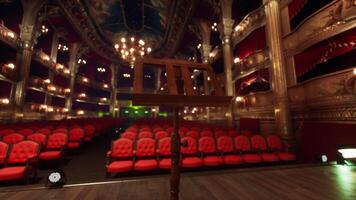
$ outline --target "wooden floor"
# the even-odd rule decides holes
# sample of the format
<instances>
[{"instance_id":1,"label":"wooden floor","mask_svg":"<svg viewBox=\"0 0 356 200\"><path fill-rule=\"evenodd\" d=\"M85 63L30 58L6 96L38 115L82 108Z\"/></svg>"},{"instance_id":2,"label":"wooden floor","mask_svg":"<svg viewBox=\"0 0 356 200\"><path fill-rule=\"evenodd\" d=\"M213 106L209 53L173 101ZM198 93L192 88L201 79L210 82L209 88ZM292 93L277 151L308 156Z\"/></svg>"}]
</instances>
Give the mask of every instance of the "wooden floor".
<instances>
[{"instance_id":1,"label":"wooden floor","mask_svg":"<svg viewBox=\"0 0 356 200\"><path fill-rule=\"evenodd\" d=\"M184 173L181 182L181 199L186 200L214 200L221 199L232 200L241 199L245 200L254 199L262 200L295 199L311 199L320 200L324 199L337 200L356 200L356 167L331 165L332 166L322 166L290 168L277 168L275 167L263 169L234 170L200 173ZM152 200L160 199L165 200L169 199L169 177L165 175L163 176L155 176L148 178L144 178L119 181L114 183L100 183L92 185L69 185L61 189L39 189L28 191L4 192L0 192L0 199L8 200L12 199L17 200L37 200L42 199L46 200L57 199L73 200L86 199L98 199L139 200L143 199Z\"/></svg>"}]
</instances>

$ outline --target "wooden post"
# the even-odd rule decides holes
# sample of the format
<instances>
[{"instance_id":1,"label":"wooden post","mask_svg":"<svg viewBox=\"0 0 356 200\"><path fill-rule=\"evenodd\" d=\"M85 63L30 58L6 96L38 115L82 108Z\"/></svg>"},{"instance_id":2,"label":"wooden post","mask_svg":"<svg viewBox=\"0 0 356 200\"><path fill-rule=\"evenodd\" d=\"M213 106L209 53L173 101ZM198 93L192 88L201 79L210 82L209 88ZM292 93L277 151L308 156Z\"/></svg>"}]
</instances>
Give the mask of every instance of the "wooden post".
<instances>
[{"instance_id":1,"label":"wooden post","mask_svg":"<svg viewBox=\"0 0 356 200\"><path fill-rule=\"evenodd\" d=\"M173 125L174 131L172 135L171 146L172 159L171 160L171 176L170 180L171 188L171 200L177 200L179 199L179 195L180 175L180 147L181 143L180 140L180 136L178 132L179 128L179 107L174 107Z\"/></svg>"}]
</instances>

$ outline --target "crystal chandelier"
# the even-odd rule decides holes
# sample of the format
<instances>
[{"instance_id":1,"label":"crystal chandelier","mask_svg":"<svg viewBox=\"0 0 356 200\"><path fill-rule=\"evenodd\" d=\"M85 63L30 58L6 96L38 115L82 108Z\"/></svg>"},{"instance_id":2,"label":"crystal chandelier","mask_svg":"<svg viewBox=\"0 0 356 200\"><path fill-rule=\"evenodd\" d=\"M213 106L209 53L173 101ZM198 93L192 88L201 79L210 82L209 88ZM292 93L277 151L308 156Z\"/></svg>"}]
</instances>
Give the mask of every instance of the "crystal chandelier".
<instances>
[{"instance_id":1,"label":"crystal chandelier","mask_svg":"<svg viewBox=\"0 0 356 200\"><path fill-rule=\"evenodd\" d=\"M121 58L127 62L129 62L132 69L134 67L134 63L136 59L136 58L145 56L145 55L150 53L152 51L151 47L146 47L145 41L141 39L138 40L133 37L127 39L123 36L118 44L117 42L114 46L116 50L119 54Z\"/></svg>"}]
</instances>

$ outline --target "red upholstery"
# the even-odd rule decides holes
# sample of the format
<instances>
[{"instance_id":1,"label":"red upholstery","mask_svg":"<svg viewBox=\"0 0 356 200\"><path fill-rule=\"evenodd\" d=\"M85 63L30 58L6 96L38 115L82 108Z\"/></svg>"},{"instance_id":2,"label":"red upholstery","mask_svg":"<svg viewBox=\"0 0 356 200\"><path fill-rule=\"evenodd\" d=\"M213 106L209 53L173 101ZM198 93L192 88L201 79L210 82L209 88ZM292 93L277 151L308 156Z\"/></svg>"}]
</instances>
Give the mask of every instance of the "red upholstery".
<instances>
[{"instance_id":1,"label":"red upholstery","mask_svg":"<svg viewBox=\"0 0 356 200\"><path fill-rule=\"evenodd\" d=\"M15 180L20 179L24 177L26 172L26 167L24 166L14 166L12 167L7 167L0 169L0 181L11 180Z\"/></svg>"},{"instance_id":2,"label":"red upholstery","mask_svg":"<svg viewBox=\"0 0 356 200\"><path fill-rule=\"evenodd\" d=\"M236 130L229 130L228 133L229 138L230 137L234 137L238 136L238 131Z\"/></svg>"},{"instance_id":3,"label":"red upholstery","mask_svg":"<svg viewBox=\"0 0 356 200\"><path fill-rule=\"evenodd\" d=\"M180 127L179 130L180 131L184 133L188 132L189 130L189 128L185 127Z\"/></svg>"},{"instance_id":4,"label":"red upholstery","mask_svg":"<svg viewBox=\"0 0 356 200\"><path fill-rule=\"evenodd\" d=\"M258 163L262 161L260 156L258 154L252 153L247 153L251 151L251 145L249 140L246 136L240 135L242 136L237 136L235 139L235 144L236 150L240 151L244 153L242 156L242 160L247 163Z\"/></svg>"},{"instance_id":5,"label":"red upholstery","mask_svg":"<svg viewBox=\"0 0 356 200\"><path fill-rule=\"evenodd\" d=\"M182 161L182 166L185 168L195 168L199 167L203 165L203 159L199 157L198 157L197 153L198 155L196 140L193 138L189 137L185 137L181 139L182 144L183 143L187 143L187 145L181 147L181 152L183 156Z\"/></svg>"},{"instance_id":6,"label":"red upholstery","mask_svg":"<svg viewBox=\"0 0 356 200\"><path fill-rule=\"evenodd\" d=\"M210 137L203 137L199 139L199 151L203 153L204 155L203 159L205 167L206 166L216 166L221 165L224 163L222 157L217 155L216 147L214 138Z\"/></svg>"},{"instance_id":7,"label":"red upholstery","mask_svg":"<svg viewBox=\"0 0 356 200\"><path fill-rule=\"evenodd\" d=\"M20 134L25 136L29 135L33 133L33 130L29 129L21 129L17 132Z\"/></svg>"},{"instance_id":8,"label":"red upholstery","mask_svg":"<svg viewBox=\"0 0 356 200\"><path fill-rule=\"evenodd\" d=\"M2 129L4 130L0 130L0 136L3 136L8 135L16 132L12 129Z\"/></svg>"},{"instance_id":9,"label":"red upholstery","mask_svg":"<svg viewBox=\"0 0 356 200\"><path fill-rule=\"evenodd\" d=\"M275 135L270 135L266 137L268 138L267 139L268 147L272 150L278 151L278 153L277 154L279 159L283 161L294 161L296 158L295 154L294 154L287 152L281 152L283 149L282 143L279 137Z\"/></svg>"},{"instance_id":10,"label":"red upholstery","mask_svg":"<svg viewBox=\"0 0 356 200\"><path fill-rule=\"evenodd\" d=\"M251 137L251 141L252 147L254 150L260 151L262 152L260 156L261 156L262 160L262 161L267 162L275 162L279 160L278 155L273 153L267 153L267 145L265 139L260 135L255 135Z\"/></svg>"},{"instance_id":11,"label":"red upholstery","mask_svg":"<svg viewBox=\"0 0 356 200\"><path fill-rule=\"evenodd\" d=\"M27 140L16 143L12 146L7 162L8 163L24 163L28 161L28 159L33 158L38 156L40 148L40 145L36 142Z\"/></svg>"},{"instance_id":12,"label":"red upholstery","mask_svg":"<svg viewBox=\"0 0 356 200\"><path fill-rule=\"evenodd\" d=\"M134 169L137 171L144 171L153 170L157 169L158 165L157 160L155 159L148 159L150 158L154 158L156 154L155 142L156 141L150 138L142 138L137 141L136 148L136 156L137 160L134 165Z\"/></svg>"},{"instance_id":13,"label":"red upholstery","mask_svg":"<svg viewBox=\"0 0 356 200\"><path fill-rule=\"evenodd\" d=\"M40 133L46 135L50 135L51 134L51 130L46 128L42 128L44 129L38 129L40 130L36 131L36 133Z\"/></svg>"},{"instance_id":14,"label":"red upholstery","mask_svg":"<svg viewBox=\"0 0 356 200\"><path fill-rule=\"evenodd\" d=\"M47 136L43 134L39 133L33 133L35 134L31 134L26 137L27 140L29 140L37 142L40 144L42 145L40 146L45 146L45 145L47 141Z\"/></svg>"},{"instance_id":15,"label":"red upholstery","mask_svg":"<svg viewBox=\"0 0 356 200\"><path fill-rule=\"evenodd\" d=\"M188 137L191 137L195 139L199 139L199 132L198 131L190 130L192 131L188 131L185 135Z\"/></svg>"},{"instance_id":16,"label":"red upholstery","mask_svg":"<svg viewBox=\"0 0 356 200\"><path fill-rule=\"evenodd\" d=\"M24 135L16 133L12 133L12 134L7 135L2 138L2 141L10 144L14 144L24 140Z\"/></svg>"},{"instance_id":17,"label":"red upholstery","mask_svg":"<svg viewBox=\"0 0 356 200\"><path fill-rule=\"evenodd\" d=\"M127 131L121 134L121 138L124 138L129 139L133 141L136 139L137 133L135 132L129 131Z\"/></svg>"},{"instance_id":18,"label":"red upholstery","mask_svg":"<svg viewBox=\"0 0 356 200\"><path fill-rule=\"evenodd\" d=\"M162 139L163 138L168 137L168 133L165 131L159 131L155 133L155 139L158 140Z\"/></svg>"},{"instance_id":19,"label":"red upholstery","mask_svg":"<svg viewBox=\"0 0 356 200\"><path fill-rule=\"evenodd\" d=\"M225 136L226 135L225 131L219 130L217 132L216 130L214 134L216 138L218 138L222 136Z\"/></svg>"},{"instance_id":20,"label":"red upholstery","mask_svg":"<svg viewBox=\"0 0 356 200\"><path fill-rule=\"evenodd\" d=\"M86 125L83 127L85 131L85 141L88 141L92 139L95 135L95 127L93 125L87 124L89 125Z\"/></svg>"},{"instance_id":21,"label":"red upholstery","mask_svg":"<svg viewBox=\"0 0 356 200\"><path fill-rule=\"evenodd\" d=\"M149 132L152 130L148 127L142 127L140 130L140 132Z\"/></svg>"},{"instance_id":22,"label":"red upholstery","mask_svg":"<svg viewBox=\"0 0 356 200\"><path fill-rule=\"evenodd\" d=\"M252 133L248 130L242 130L241 133L241 135L248 137L252 136Z\"/></svg>"},{"instance_id":23,"label":"red upholstery","mask_svg":"<svg viewBox=\"0 0 356 200\"><path fill-rule=\"evenodd\" d=\"M170 169L171 167L171 158L168 158L170 155L171 157L171 138L167 137L162 139L158 141L158 147L157 152L160 157L164 157L159 160L159 168L162 169ZM167 158L163 158L166 157L167 157Z\"/></svg>"},{"instance_id":24,"label":"red upholstery","mask_svg":"<svg viewBox=\"0 0 356 200\"><path fill-rule=\"evenodd\" d=\"M131 171L133 167L133 161L131 160L124 160L120 161L114 161L109 164L106 166L107 170L107 172L112 173L119 173Z\"/></svg>"},{"instance_id":25,"label":"red upholstery","mask_svg":"<svg viewBox=\"0 0 356 200\"><path fill-rule=\"evenodd\" d=\"M143 131L139 133L138 139L147 138L153 138L153 134L151 132L147 131Z\"/></svg>"},{"instance_id":26,"label":"red upholstery","mask_svg":"<svg viewBox=\"0 0 356 200\"><path fill-rule=\"evenodd\" d=\"M0 141L0 165L3 165L5 162L5 160L7 156L9 148L9 144Z\"/></svg>"},{"instance_id":27,"label":"red upholstery","mask_svg":"<svg viewBox=\"0 0 356 200\"><path fill-rule=\"evenodd\" d=\"M212 137L213 137L213 132L209 130L205 130L200 133L201 137L207 136Z\"/></svg>"},{"instance_id":28,"label":"red upholstery","mask_svg":"<svg viewBox=\"0 0 356 200\"><path fill-rule=\"evenodd\" d=\"M68 142L68 135L64 133L55 133L51 135L48 138L47 142L46 149L57 149L57 150L67 146Z\"/></svg>"},{"instance_id":29,"label":"red upholstery","mask_svg":"<svg viewBox=\"0 0 356 200\"><path fill-rule=\"evenodd\" d=\"M172 134L174 130L173 127L170 127L166 129L166 130L168 134Z\"/></svg>"},{"instance_id":30,"label":"red upholstery","mask_svg":"<svg viewBox=\"0 0 356 200\"><path fill-rule=\"evenodd\" d=\"M62 157L62 152L58 150L56 151L47 151L40 153L40 157L39 155L40 160L47 160L54 159L58 159Z\"/></svg>"},{"instance_id":31,"label":"red upholstery","mask_svg":"<svg viewBox=\"0 0 356 200\"><path fill-rule=\"evenodd\" d=\"M133 156L133 141L130 140L125 138L120 138L112 143L111 152L111 153L110 157L115 158L132 158Z\"/></svg>"},{"instance_id":32,"label":"red upholstery","mask_svg":"<svg viewBox=\"0 0 356 200\"><path fill-rule=\"evenodd\" d=\"M189 130L199 132L202 130L198 127L193 127Z\"/></svg>"},{"instance_id":33,"label":"red upholstery","mask_svg":"<svg viewBox=\"0 0 356 200\"><path fill-rule=\"evenodd\" d=\"M72 149L76 149L80 147L83 139L84 139L85 133L83 129L79 128L74 128L69 131L69 139L68 148Z\"/></svg>"},{"instance_id":34,"label":"red upholstery","mask_svg":"<svg viewBox=\"0 0 356 200\"><path fill-rule=\"evenodd\" d=\"M135 133L138 132L138 129L134 127L130 127L126 129L126 131L135 132Z\"/></svg>"},{"instance_id":35,"label":"red upholstery","mask_svg":"<svg viewBox=\"0 0 356 200\"><path fill-rule=\"evenodd\" d=\"M234 165L241 164L243 161L241 156L239 155L232 155L233 152L234 154L234 146L233 142L231 138L227 136L222 136L218 138L217 143L217 148L223 155L223 159L225 164L230 165Z\"/></svg>"},{"instance_id":36,"label":"red upholstery","mask_svg":"<svg viewBox=\"0 0 356 200\"><path fill-rule=\"evenodd\" d=\"M53 133L60 133L58 132L64 133L68 133L68 129L66 128L58 128L54 130Z\"/></svg>"},{"instance_id":37,"label":"red upholstery","mask_svg":"<svg viewBox=\"0 0 356 200\"><path fill-rule=\"evenodd\" d=\"M163 131L163 128L159 127L155 127L154 129L153 127L153 132L156 133L160 131Z\"/></svg>"}]
</instances>

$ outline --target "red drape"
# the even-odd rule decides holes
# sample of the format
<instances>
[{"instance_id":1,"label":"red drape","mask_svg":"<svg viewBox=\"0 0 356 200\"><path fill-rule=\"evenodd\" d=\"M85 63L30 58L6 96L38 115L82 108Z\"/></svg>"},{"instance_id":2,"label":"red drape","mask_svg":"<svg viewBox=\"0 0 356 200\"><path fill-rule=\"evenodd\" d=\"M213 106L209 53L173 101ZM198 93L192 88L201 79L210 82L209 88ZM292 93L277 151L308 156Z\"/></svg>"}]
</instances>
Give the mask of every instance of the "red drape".
<instances>
[{"instance_id":1,"label":"red drape","mask_svg":"<svg viewBox=\"0 0 356 200\"><path fill-rule=\"evenodd\" d=\"M254 52L258 50L264 49L266 46L266 40L265 31L265 27L260 27L262 28L259 28L254 31L235 47L234 52L235 57L240 57L238 58L243 59L245 58Z\"/></svg>"},{"instance_id":2,"label":"red drape","mask_svg":"<svg viewBox=\"0 0 356 200\"><path fill-rule=\"evenodd\" d=\"M294 18L301 10L307 2L307 0L294 0L288 5L289 15L290 19Z\"/></svg>"},{"instance_id":3,"label":"red drape","mask_svg":"<svg viewBox=\"0 0 356 200\"><path fill-rule=\"evenodd\" d=\"M312 46L303 52L294 56L296 73L298 77L304 74L314 68L318 64L326 61L332 58L346 53L356 48L356 28L350 30L333 37L329 39Z\"/></svg>"}]
</instances>

